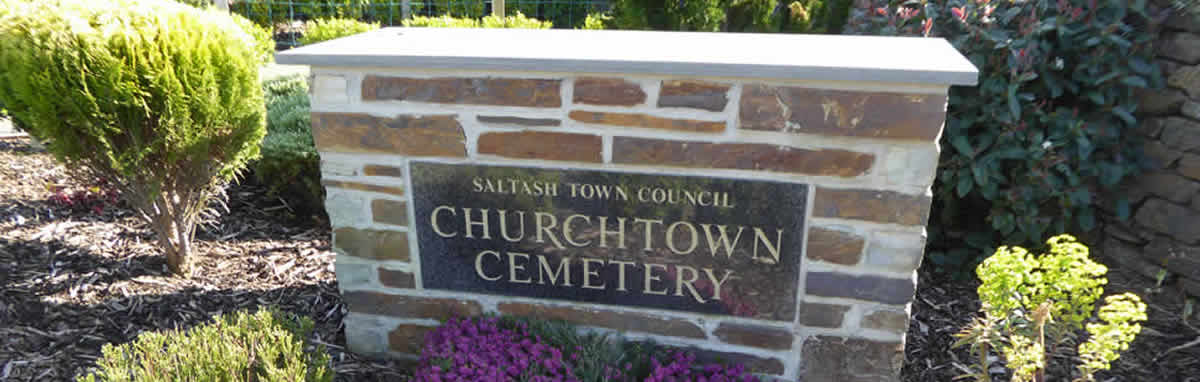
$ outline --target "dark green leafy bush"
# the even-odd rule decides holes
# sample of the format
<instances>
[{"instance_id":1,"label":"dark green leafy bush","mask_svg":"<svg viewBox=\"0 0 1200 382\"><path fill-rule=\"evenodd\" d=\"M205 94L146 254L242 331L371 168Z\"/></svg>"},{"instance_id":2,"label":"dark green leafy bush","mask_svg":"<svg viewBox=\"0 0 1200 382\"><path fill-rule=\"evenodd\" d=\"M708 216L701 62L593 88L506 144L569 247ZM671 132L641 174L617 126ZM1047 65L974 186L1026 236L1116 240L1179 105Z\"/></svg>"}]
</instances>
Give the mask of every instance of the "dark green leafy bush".
<instances>
[{"instance_id":1,"label":"dark green leafy bush","mask_svg":"<svg viewBox=\"0 0 1200 382\"><path fill-rule=\"evenodd\" d=\"M173 330L160 333L151 332L142 334L133 342L117 346L108 343L102 348L103 357L97 363L97 371L78 379L82 382L237 381L242 382L297 382L301 381L322 382L332 381L333 373L328 367L330 359L322 345L310 351L305 350L305 340L313 331L313 322L306 318L297 318L272 310L261 310L253 314L243 312L217 317L215 323L196 327L186 331Z\"/></svg>"},{"instance_id":2,"label":"dark green leafy bush","mask_svg":"<svg viewBox=\"0 0 1200 382\"><path fill-rule=\"evenodd\" d=\"M307 45L353 35L379 29L381 25L377 24L366 23L351 19L337 18L319 19L306 22L304 33L298 42L302 45Z\"/></svg>"},{"instance_id":3,"label":"dark green leafy bush","mask_svg":"<svg viewBox=\"0 0 1200 382\"><path fill-rule=\"evenodd\" d=\"M536 15L539 19L548 21L559 27L582 27L588 14L603 10L594 2L575 0L571 1L547 1L543 2L523 1L510 1L505 4L506 16L520 12L526 15Z\"/></svg>"},{"instance_id":4,"label":"dark green leafy bush","mask_svg":"<svg viewBox=\"0 0 1200 382\"><path fill-rule=\"evenodd\" d=\"M953 0L874 4L867 25L855 25L856 30L885 34L928 34L945 37L980 69L979 86L951 88L930 226L930 259L939 266L968 269L1002 243L1038 246L1037 239L1053 233L1092 230L1096 223L1096 208L1108 208L1124 219L1130 212L1126 200L1102 201L1097 195L1139 172L1140 156L1138 150L1135 89L1162 86L1162 75L1153 62L1151 21L1143 0L1047 0L1011 1Z\"/></svg>"},{"instance_id":5,"label":"dark green leafy bush","mask_svg":"<svg viewBox=\"0 0 1200 382\"><path fill-rule=\"evenodd\" d=\"M173 273L190 275L189 261L196 224L204 217L210 203L259 151L259 143L266 132L258 61L250 38L227 13L158 0L64 0L28 2L0 1L0 100L32 136L46 143L54 156L87 180L103 179L113 185L155 232Z\"/></svg>"},{"instance_id":6,"label":"dark green leafy bush","mask_svg":"<svg viewBox=\"0 0 1200 382\"><path fill-rule=\"evenodd\" d=\"M662 0L615 0L612 4L611 19L603 20L603 25L610 29L702 31L813 33L839 33L848 16L852 0L797 0L793 1L759 0L709 0L681 2ZM599 29L602 20L597 16L591 16L589 21L585 20L585 29Z\"/></svg>"},{"instance_id":7,"label":"dark green leafy bush","mask_svg":"<svg viewBox=\"0 0 1200 382\"><path fill-rule=\"evenodd\" d=\"M266 100L268 135L262 140L261 157L252 166L256 181L268 187L270 194L282 196L293 209L302 214L319 213L323 205L323 189L320 183L320 162L310 130L310 109L307 80L303 75L295 74L264 80L263 85Z\"/></svg>"}]
</instances>

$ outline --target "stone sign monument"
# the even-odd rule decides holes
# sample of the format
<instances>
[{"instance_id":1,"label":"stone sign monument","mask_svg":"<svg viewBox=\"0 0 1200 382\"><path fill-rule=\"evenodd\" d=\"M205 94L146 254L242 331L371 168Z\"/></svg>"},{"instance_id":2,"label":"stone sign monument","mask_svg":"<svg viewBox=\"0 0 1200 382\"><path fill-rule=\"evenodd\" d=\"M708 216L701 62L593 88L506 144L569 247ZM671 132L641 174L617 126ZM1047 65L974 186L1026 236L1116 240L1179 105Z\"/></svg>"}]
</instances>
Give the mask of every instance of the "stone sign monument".
<instances>
[{"instance_id":1,"label":"stone sign monument","mask_svg":"<svg viewBox=\"0 0 1200 382\"><path fill-rule=\"evenodd\" d=\"M904 336L921 253L949 85L974 85L977 70L944 40L867 37L555 30L388 29L283 52L277 62L312 66L313 134L320 153L337 258L336 273L349 313L345 321L349 347L360 353L415 358L424 333L446 318L493 313L551 318L695 351L703 358L745 363L754 372L784 380L833 381L893 380L903 357Z\"/></svg>"}]
</instances>

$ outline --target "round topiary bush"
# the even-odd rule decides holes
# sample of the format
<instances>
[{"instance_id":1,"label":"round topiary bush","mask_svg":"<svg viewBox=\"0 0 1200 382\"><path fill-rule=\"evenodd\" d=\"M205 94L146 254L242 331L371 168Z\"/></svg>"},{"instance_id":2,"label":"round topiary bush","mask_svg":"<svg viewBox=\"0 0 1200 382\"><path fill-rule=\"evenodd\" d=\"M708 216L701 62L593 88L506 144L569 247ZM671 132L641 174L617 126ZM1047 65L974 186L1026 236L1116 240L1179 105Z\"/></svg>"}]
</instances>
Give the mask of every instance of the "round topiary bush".
<instances>
[{"instance_id":1,"label":"round topiary bush","mask_svg":"<svg viewBox=\"0 0 1200 382\"><path fill-rule=\"evenodd\" d=\"M265 134L263 92L258 79L259 57L253 49L254 41L224 12L200 9L165 0L65 0L43 1L0 0L0 100L32 136L50 143L48 150L82 176L103 179L114 185L155 232L172 271L187 276L195 227L211 200L244 168L247 162L259 155L259 142Z\"/></svg>"}]
</instances>

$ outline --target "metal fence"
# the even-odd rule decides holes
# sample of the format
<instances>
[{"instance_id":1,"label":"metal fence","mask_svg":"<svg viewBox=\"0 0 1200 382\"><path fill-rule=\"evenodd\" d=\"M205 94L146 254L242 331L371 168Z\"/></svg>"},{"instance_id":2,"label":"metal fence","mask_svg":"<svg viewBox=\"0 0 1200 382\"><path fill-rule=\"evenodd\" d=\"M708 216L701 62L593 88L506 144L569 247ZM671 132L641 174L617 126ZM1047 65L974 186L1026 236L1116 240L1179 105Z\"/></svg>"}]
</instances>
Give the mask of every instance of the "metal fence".
<instances>
[{"instance_id":1,"label":"metal fence","mask_svg":"<svg viewBox=\"0 0 1200 382\"><path fill-rule=\"evenodd\" d=\"M295 46L301 23L308 20L331 17L348 18L390 26L402 25L403 20L415 16L438 16L449 15L455 17L479 18L493 13L493 2L489 0L268 0L229 0L230 11L244 16L261 25L273 27L280 45ZM503 1L505 14L510 15L520 12L526 16L552 22L555 28L576 28L582 25L588 14L602 12L609 8L609 0L507 0Z\"/></svg>"}]
</instances>

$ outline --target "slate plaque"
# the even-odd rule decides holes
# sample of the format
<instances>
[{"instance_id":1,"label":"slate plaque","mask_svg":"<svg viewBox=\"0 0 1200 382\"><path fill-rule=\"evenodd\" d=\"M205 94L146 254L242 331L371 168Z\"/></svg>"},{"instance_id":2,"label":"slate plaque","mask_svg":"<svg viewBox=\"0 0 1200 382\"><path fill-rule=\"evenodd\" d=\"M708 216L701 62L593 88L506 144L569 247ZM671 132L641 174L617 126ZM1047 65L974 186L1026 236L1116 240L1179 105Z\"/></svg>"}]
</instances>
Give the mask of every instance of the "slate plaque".
<instances>
[{"instance_id":1,"label":"slate plaque","mask_svg":"<svg viewBox=\"0 0 1200 382\"><path fill-rule=\"evenodd\" d=\"M409 165L424 288L666 309L784 321L790 321L795 317L798 279L805 230L804 225L808 186L801 184L720 178L463 164L448 164L414 161Z\"/></svg>"}]
</instances>

